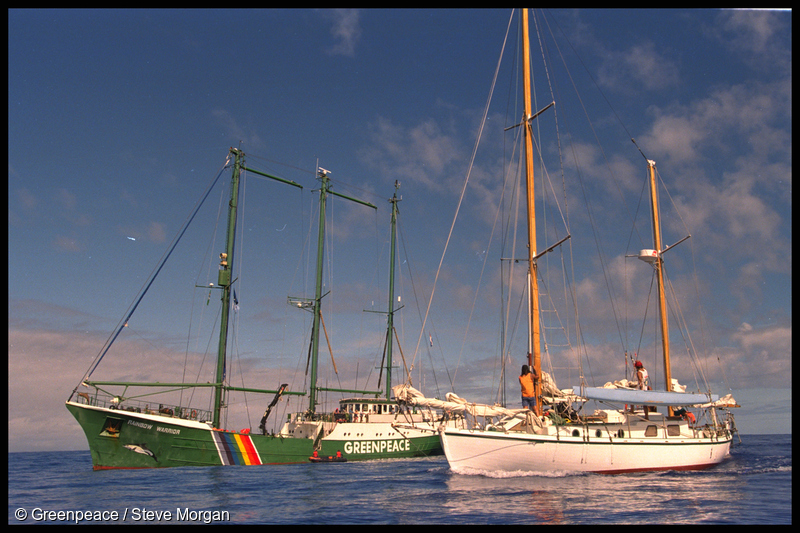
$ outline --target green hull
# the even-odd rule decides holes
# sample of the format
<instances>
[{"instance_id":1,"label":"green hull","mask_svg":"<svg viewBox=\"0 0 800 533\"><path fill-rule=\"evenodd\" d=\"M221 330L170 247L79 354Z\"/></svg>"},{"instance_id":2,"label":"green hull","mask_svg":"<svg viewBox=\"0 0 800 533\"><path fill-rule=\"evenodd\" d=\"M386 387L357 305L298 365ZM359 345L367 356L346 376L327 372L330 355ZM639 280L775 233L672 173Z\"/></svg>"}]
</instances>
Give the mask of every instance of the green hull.
<instances>
[{"instance_id":1,"label":"green hull","mask_svg":"<svg viewBox=\"0 0 800 533\"><path fill-rule=\"evenodd\" d=\"M308 439L295 439L269 435L253 435L215 430L203 423L167 417L90 406L68 401L66 406L80 424L86 434L95 470L137 468L152 468L186 466L248 465L307 463L313 451L313 442Z\"/></svg>"},{"instance_id":2,"label":"green hull","mask_svg":"<svg viewBox=\"0 0 800 533\"><path fill-rule=\"evenodd\" d=\"M380 459L411 458L443 455L443 451L438 434L434 434L426 436L418 436L406 439L368 440L344 440L322 439L319 455L324 457L331 456L336 456L337 451L342 452L343 457L348 461L364 461Z\"/></svg>"}]
</instances>

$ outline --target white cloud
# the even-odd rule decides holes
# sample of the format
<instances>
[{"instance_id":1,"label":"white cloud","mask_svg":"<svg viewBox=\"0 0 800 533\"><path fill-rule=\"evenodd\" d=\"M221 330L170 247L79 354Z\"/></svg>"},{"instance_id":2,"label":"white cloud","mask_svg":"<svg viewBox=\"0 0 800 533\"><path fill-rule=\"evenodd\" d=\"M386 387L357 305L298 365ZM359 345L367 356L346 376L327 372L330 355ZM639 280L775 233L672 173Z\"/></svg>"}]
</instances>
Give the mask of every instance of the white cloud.
<instances>
[{"instance_id":1,"label":"white cloud","mask_svg":"<svg viewBox=\"0 0 800 533\"><path fill-rule=\"evenodd\" d=\"M350 57L355 56L355 48L359 41L361 35L360 18L360 11L356 9L333 9L323 11L324 16L332 23L331 34L335 40L335 44L326 51L331 55L342 55Z\"/></svg>"},{"instance_id":2,"label":"white cloud","mask_svg":"<svg viewBox=\"0 0 800 533\"><path fill-rule=\"evenodd\" d=\"M780 40L786 35L787 28L791 23L791 11L743 10L726 10L720 12L714 32L724 44L743 54L750 65L759 69L770 68L777 63L791 61L791 53Z\"/></svg>"},{"instance_id":3,"label":"white cloud","mask_svg":"<svg viewBox=\"0 0 800 533\"><path fill-rule=\"evenodd\" d=\"M628 91L635 86L638 90L643 87L649 90L663 90L675 87L680 81L680 71L677 63L656 50L653 42L645 42L631 46L626 50L618 52L608 50L601 56L605 59L598 72L598 82L602 85L619 90Z\"/></svg>"},{"instance_id":4,"label":"white cloud","mask_svg":"<svg viewBox=\"0 0 800 533\"><path fill-rule=\"evenodd\" d=\"M456 163L464 160L465 153L455 136L442 130L441 126L432 118L410 127L398 126L388 119L380 117L370 127L372 141L371 146L361 151L361 158L385 175L396 176L408 176L416 185L432 191L444 191L451 187L455 178L459 181L464 178L451 171ZM461 169L466 167L459 164L456 168Z\"/></svg>"}]
</instances>

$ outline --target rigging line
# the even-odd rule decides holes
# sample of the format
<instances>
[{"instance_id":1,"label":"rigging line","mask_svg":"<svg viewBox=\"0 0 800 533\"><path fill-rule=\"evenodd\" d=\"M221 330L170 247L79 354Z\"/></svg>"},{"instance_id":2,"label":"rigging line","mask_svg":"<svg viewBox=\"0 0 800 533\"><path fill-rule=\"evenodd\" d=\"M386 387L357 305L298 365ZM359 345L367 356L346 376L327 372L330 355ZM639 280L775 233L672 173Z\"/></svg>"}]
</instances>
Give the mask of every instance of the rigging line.
<instances>
[{"instance_id":1,"label":"rigging line","mask_svg":"<svg viewBox=\"0 0 800 533\"><path fill-rule=\"evenodd\" d=\"M411 282L411 289L414 296L414 300L420 322L423 323L423 317L420 306L420 299L414 279L414 274L411 266L412 262L409 256L408 248L405 238L403 223L398 218L398 230L402 244L402 248L406 260L405 262L408 268L408 275ZM436 369L431 352L430 347L426 345L426 350L429 356L431 367L430 371L433 377L435 389L439 395L438 378L436 373ZM442 357L444 368L452 391L454 386L454 382L444 358ZM411 373L414 368L413 360L410 368L404 360L409 385L414 385L411 381ZM436 333L435 325L432 322L431 326ZM440 348L439 353L443 355ZM420 377L421 375L421 364L420 366Z\"/></svg>"},{"instance_id":2,"label":"rigging line","mask_svg":"<svg viewBox=\"0 0 800 533\"><path fill-rule=\"evenodd\" d=\"M319 207L319 202L315 200L313 194L309 195L311 204L310 215L308 218L308 229L305 233L305 239L302 245L300 254L298 258L294 273L291 281L289 287L293 287L297 278L298 272L300 273L302 287L299 291L303 294L307 294L308 271L310 259L311 238L314 225L314 215L317 211ZM305 203L301 197L301 229L302 223L305 218Z\"/></svg>"},{"instance_id":3,"label":"rigging line","mask_svg":"<svg viewBox=\"0 0 800 533\"><path fill-rule=\"evenodd\" d=\"M607 267L608 262L605 260L595 219L589 200L588 193L583 178L583 174L578 167L576 171L580 188L582 193L594 239L598 255L601 259L601 267L610 299L610 304L614 312L614 316L622 346L626 345L625 341L623 337L618 315L614 296L612 292L612 286ZM572 145L573 157L577 165L578 160L574 145Z\"/></svg>"},{"instance_id":4,"label":"rigging line","mask_svg":"<svg viewBox=\"0 0 800 533\"><path fill-rule=\"evenodd\" d=\"M542 56L542 61L551 98L554 104L557 100L556 93L550 73L549 65L551 61L549 53L539 25L539 18L534 9L532 18L536 29L537 38ZM569 216L565 176L563 162L563 156L559 131L558 110L558 106L553 106L554 125L556 132L556 137L562 181L562 190L564 197L564 211L561 215L565 226L569 233ZM542 153L539 160L543 161ZM555 192L553 190L553 197L556 198ZM549 174L548 181L550 181Z\"/></svg>"},{"instance_id":5,"label":"rigging line","mask_svg":"<svg viewBox=\"0 0 800 533\"><path fill-rule=\"evenodd\" d=\"M647 315L649 311L650 300L656 280L656 274L655 269L651 276L651 283L650 288L648 292L648 296L645 303L645 313L642 319L642 325L640 331L640 335L636 350L635 351L636 354L641 353L641 349L643 340L645 333L645 329L647 321Z\"/></svg>"},{"instance_id":6,"label":"rigging line","mask_svg":"<svg viewBox=\"0 0 800 533\"><path fill-rule=\"evenodd\" d=\"M316 172L286 163L271 159L261 156L255 155L248 151L247 155L249 159L252 158L272 163L288 168L302 172L307 174L316 175Z\"/></svg>"},{"instance_id":7,"label":"rigging line","mask_svg":"<svg viewBox=\"0 0 800 533\"><path fill-rule=\"evenodd\" d=\"M200 362L195 379L195 383L199 383L203 368L205 364L213 342L216 340L213 333L216 328L217 322L220 318L221 314L221 305L209 330L209 335L205 351L204 351L202 360ZM187 404L191 404L195 393L198 389L193 387ZM207 409L210 411L212 408L212 397L209 396Z\"/></svg>"},{"instance_id":8,"label":"rigging line","mask_svg":"<svg viewBox=\"0 0 800 533\"><path fill-rule=\"evenodd\" d=\"M553 200L556 204L563 223L565 228L569 228L566 220L565 213L560 204L554 188L551 177L544 162L544 158L540 144L536 139L541 139L541 122L537 119L536 124L537 134L535 138L532 138L536 147L540 169L546 179L542 179L542 183L549 185ZM534 13L533 20L536 30L540 48L542 55L542 61L545 71L545 77L548 83L549 91L552 98L552 103L540 111L539 114L553 105L555 114L555 105L556 101L549 72L547 58L538 25L537 18ZM544 200L546 196L543 193L543 207L547 208L547 204ZM534 100L536 100L536 87L534 84ZM557 120L556 122L556 138L558 138ZM538 102L535 108L539 108ZM565 194L565 205L566 203L566 192Z\"/></svg>"},{"instance_id":9,"label":"rigging line","mask_svg":"<svg viewBox=\"0 0 800 533\"><path fill-rule=\"evenodd\" d=\"M142 290L140 295L124 318L118 326L117 330L111 336L102 350L98 355L90 368L81 380L81 382L90 377L119 335L126 326L129 320L153 283L166 262L169 258L213 188L228 166L230 159L230 155L216 177L208 187L203 195L196 205L194 210L185 222L182 228L174 238L172 243L155 270Z\"/></svg>"},{"instance_id":10,"label":"rigging line","mask_svg":"<svg viewBox=\"0 0 800 533\"><path fill-rule=\"evenodd\" d=\"M503 390L505 386L505 378L506 356L510 357L510 345L516 329L516 322L513 329L509 332L511 300L514 284L514 276L516 261L512 260L516 257L516 250L518 227L520 218L520 200L522 196L520 192L522 180L523 153L520 152L516 171L513 175L509 172L504 182L512 181L513 199L515 203L514 211L510 211L509 216L513 216L514 227L511 242L511 258L508 282L508 296L501 295L502 301L506 302L505 314L501 316L503 333L501 349L501 358L500 381L498 385ZM519 129L515 137L514 147L512 153L516 151L516 147L522 144L523 129Z\"/></svg>"},{"instance_id":11,"label":"rigging line","mask_svg":"<svg viewBox=\"0 0 800 533\"><path fill-rule=\"evenodd\" d=\"M690 335L687 324L678 300L677 295L670 279L667 277L667 283L673 302L668 308L673 318L674 322L678 324L678 331L684 343L688 357L692 367L696 386L700 388L700 380L703 384L704 390L709 390L708 382L705 373L704 369L699 358L697 357L693 342ZM698 373L701 379L698 381Z\"/></svg>"},{"instance_id":12,"label":"rigging line","mask_svg":"<svg viewBox=\"0 0 800 533\"><path fill-rule=\"evenodd\" d=\"M646 161L648 159L636 142L624 123L592 75L575 48L574 47L564 31L559 25L555 17L551 17L555 25L564 37L567 43L573 51L576 57L583 67L585 71L617 119L620 124L639 152ZM547 21L546 16L544 21Z\"/></svg>"},{"instance_id":13,"label":"rigging line","mask_svg":"<svg viewBox=\"0 0 800 533\"><path fill-rule=\"evenodd\" d=\"M239 275L230 284L237 283L240 294L244 295L242 273L244 269L246 225L245 221L247 213L246 206L247 193L248 189L247 184L248 173L246 168L242 168L240 175L240 186L241 192L239 196L239 222L236 226L239 234L239 248L236 266ZM232 382L234 374L234 359L236 360L241 386L245 389L244 374L240 349L239 336L241 322L238 310L238 305L234 288L232 298L228 305L234 309L233 318L233 330L230 363L230 371L225 375L229 376L228 381ZM242 391L242 395L249 427L252 427L247 396L247 392ZM231 391L225 395L230 398ZM246 164L242 160L242 167ZM230 406L230 399L226 402Z\"/></svg>"},{"instance_id":14,"label":"rigging line","mask_svg":"<svg viewBox=\"0 0 800 533\"><path fill-rule=\"evenodd\" d=\"M561 142L559 123L559 107L554 105L553 112L556 138L562 183L562 191L564 199L564 210L561 215L568 234L572 234L569 222L569 209L563 153ZM557 101L556 94L557 90L551 78L549 66L551 62L548 48L539 24L539 17L534 9L533 20L535 25L547 81L553 102ZM577 303L577 296L574 288L570 285L569 293L572 299L574 318L576 326L576 346L580 344L579 331L579 311ZM570 239L569 251L571 279L575 280L575 268L572 242ZM582 374L582 361L578 356L578 367ZM565 292L567 292L567 284L565 283ZM545 17L543 10L541 17ZM555 199L555 190L552 195ZM562 266L563 264L563 252L562 254ZM564 300L567 301L567 293Z\"/></svg>"},{"instance_id":15,"label":"rigging line","mask_svg":"<svg viewBox=\"0 0 800 533\"><path fill-rule=\"evenodd\" d=\"M496 213L486 250L488 251L484 256L481 270L476 288L472 306L467 322L467 324L459 353L456 369L453 374L453 380L454 382L460 365L467 339L472 319L478 298L482 282L489 256L489 252L498 223L500 219L501 209L506 189L506 180L504 180L503 187L501 191L501 196L498 202Z\"/></svg>"},{"instance_id":16,"label":"rigging line","mask_svg":"<svg viewBox=\"0 0 800 533\"><path fill-rule=\"evenodd\" d=\"M211 278L211 272L212 262L208 260L211 250L215 249L215 244L217 233L215 230L209 239L209 244L201 261L195 281L195 293L200 287L199 281L205 264L207 269L206 276L206 281ZM195 304L193 297L187 334L187 338L184 365L184 369L182 375L182 383L186 383L186 374L189 352L191 345L192 329ZM223 211L225 192L224 187L220 192L220 196L217 215L215 221L214 227L218 228ZM199 324L203 324L206 306L201 306ZM202 290L209 290L208 298L206 304L210 301L211 291L210 286L204 286ZM197 349L200 339L198 335L194 349ZM181 401L183 396L183 391L181 391ZM195 390L192 389L192 396Z\"/></svg>"},{"instance_id":17,"label":"rigging line","mask_svg":"<svg viewBox=\"0 0 800 533\"><path fill-rule=\"evenodd\" d=\"M672 303L669 307L675 322L679 325L678 330L686 346L688 355L695 373L695 382L699 389L700 384L697 379L696 374L700 375L704 389L709 391L709 385L704 366L704 361L697 354L688 326L687 322L671 280L666 275L666 268L662 266L665 270L664 275L667 280L669 289L672 299Z\"/></svg>"},{"instance_id":18,"label":"rigging line","mask_svg":"<svg viewBox=\"0 0 800 533\"><path fill-rule=\"evenodd\" d=\"M632 240L635 233L639 238L642 249L646 246L642 240L641 236L636 229L636 222L647 188L648 180L643 180L638 202L636 208L630 233L626 245L626 256L630 249ZM623 321L624 322L623 331L629 332L629 305L631 296L628 295L628 287L626 282L623 287L624 314ZM624 269L624 279L628 280L628 263L626 259ZM623 351L627 351L629 346L623 345ZM639 344L641 346L641 337Z\"/></svg>"},{"instance_id":19,"label":"rigging line","mask_svg":"<svg viewBox=\"0 0 800 533\"><path fill-rule=\"evenodd\" d=\"M586 66L580 57L565 33L560 27L555 19L553 17L553 22L560 31L583 67L587 74L595 85L600 93L606 101L610 108L617 118L623 128L630 135L626 127L619 117L614 109L599 87ZM569 70L567 68L567 73L580 103L583 109L591 130L600 149L607 167L612 178L614 177L613 171L612 171L604 150L598 139L597 134L591 121L588 116L585 106L578 92ZM595 232L595 238L598 245L598 253L602 254L599 247L598 235L594 229L594 220L590 213L590 218L592 222L593 231ZM605 261L603 261L603 270L609 292L611 287L605 268ZM622 200L623 205L626 205L626 203L616 179L613 179ZM554 42L564 65L566 69L566 63L558 45L554 37ZM613 295L611 304L616 316L616 306L613 301ZM584 193L584 198L586 201L586 192L581 179L581 186ZM623 347L626 346L620 331L620 337L622 341ZM617 318L618 330L619 328L619 323ZM550 32L552 37L552 29ZM644 156L640 149L639 151Z\"/></svg>"},{"instance_id":20,"label":"rigging line","mask_svg":"<svg viewBox=\"0 0 800 533\"><path fill-rule=\"evenodd\" d=\"M507 41L513 14L509 21L505 37L492 82L475 143L469 165L455 213L435 277L431 294L427 307L425 316L412 360L412 367L416 359L421 341L424 334L425 327L434 295L438 279L444 259L465 194L473 165L484 127L486 123L489 107L497 80L503 54Z\"/></svg>"},{"instance_id":21,"label":"rigging line","mask_svg":"<svg viewBox=\"0 0 800 533\"><path fill-rule=\"evenodd\" d=\"M700 290L696 264L696 256L693 242L690 241L689 244L691 252L692 266L692 276L695 288L695 294L697 298L697 307L699 319L697 321L701 334L702 353L706 354L709 353L709 349L706 345L707 332L706 319L706 314L703 309L703 301ZM716 358L720 368L723 379L729 390L733 390L724 367L718 353ZM713 345L713 339L709 339L709 342Z\"/></svg>"},{"instance_id":22,"label":"rigging line","mask_svg":"<svg viewBox=\"0 0 800 533\"><path fill-rule=\"evenodd\" d=\"M467 324L463 337L455 372L454 370L453 379L455 380L467 340L467 338L479 294L480 288L482 284L482 279L485 272L489 254L485 254L478 282L475 291L472 308L468 317ZM498 214L496 214L495 221L490 235L489 242L487 246L487 250L490 248L499 215L499 208L498 210Z\"/></svg>"},{"instance_id":23,"label":"rigging line","mask_svg":"<svg viewBox=\"0 0 800 533\"><path fill-rule=\"evenodd\" d=\"M498 396L502 403L505 398L505 350L509 343L507 325L507 317L503 321L503 315L501 310L501 345L500 349L501 357L500 361L501 365L499 370L500 374L498 388ZM498 202L498 208L487 248L487 253L481 273L481 279L485 267L494 233L503 207L506 190L509 180L507 176L503 183L503 187L501 191L501 196ZM513 279L514 262L511 261L509 276ZM512 259L514 256L514 252L516 244L516 239L512 239ZM518 191L518 180L513 182L512 191ZM501 303L506 300L503 294L503 285L501 282ZM511 288L513 284L509 283L509 306L510 304ZM517 201L517 213L520 194L515 194ZM515 230L519 217L515 215ZM502 261L501 263L501 272L502 270ZM506 315L509 311L507 308ZM501 273L501 280L503 279Z\"/></svg>"},{"instance_id":24,"label":"rigging line","mask_svg":"<svg viewBox=\"0 0 800 533\"><path fill-rule=\"evenodd\" d=\"M353 184L336 179L329 178L329 182L340 186L346 189L350 189L358 191L361 195L370 196L374 198L383 200L385 198L383 196L375 192Z\"/></svg>"},{"instance_id":25,"label":"rigging line","mask_svg":"<svg viewBox=\"0 0 800 533\"><path fill-rule=\"evenodd\" d=\"M580 103L586 117L589 126L600 150L609 173L612 178L623 205L627 205L624 195L612 169L604 150L595 130L579 92L570 72L560 48L548 23L548 29L558 52L574 91ZM564 31L558 24L554 17L551 17L555 25L561 33L586 73L617 119L621 126L644 158L648 160L636 143L622 120L591 74L591 73L574 47ZM543 17L546 23L549 20L545 17Z\"/></svg>"}]
</instances>

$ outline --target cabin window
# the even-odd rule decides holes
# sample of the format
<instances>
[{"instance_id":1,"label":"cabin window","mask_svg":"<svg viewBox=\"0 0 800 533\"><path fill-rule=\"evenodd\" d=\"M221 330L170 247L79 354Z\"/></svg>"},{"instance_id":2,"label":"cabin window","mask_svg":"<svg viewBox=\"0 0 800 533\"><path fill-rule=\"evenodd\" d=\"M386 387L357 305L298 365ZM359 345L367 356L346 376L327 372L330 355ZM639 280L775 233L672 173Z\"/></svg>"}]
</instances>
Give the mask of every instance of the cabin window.
<instances>
[{"instance_id":1,"label":"cabin window","mask_svg":"<svg viewBox=\"0 0 800 533\"><path fill-rule=\"evenodd\" d=\"M657 426L653 425L648 425L646 428L645 433L645 437L656 437L657 435Z\"/></svg>"},{"instance_id":2,"label":"cabin window","mask_svg":"<svg viewBox=\"0 0 800 533\"><path fill-rule=\"evenodd\" d=\"M574 437L578 437L580 436L580 432L576 429L575 428L572 432L572 436Z\"/></svg>"},{"instance_id":3,"label":"cabin window","mask_svg":"<svg viewBox=\"0 0 800 533\"><path fill-rule=\"evenodd\" d=\"M618 438L623 438L625 437L625 433L623 429L619 429L617 433Z\"/></svg>"},{"instance_id":4,"label":"cabin window","mask_svg":"<svg viewBox=\"0 0 800 533\"><path fill-rule=\"evenodd\" d=\"M679 436L680 434L680 427L677 425L668 425L667 428L667 435L670 436Z\"/></svg>"},{"instance_id":5,"label":"cabin window","mask_svg":"<svg viewBox=\"0 0 800 533\"><path fill-rule=\"evenodd\" d=\"M122 425L123 420L111 417L107 417L107 418L102 427L103 428L100 435L109 437L118 438Z\"/></svg>"},{"instance_id":6,"label":"cabin window","mask_svg":"<svg viewBox=\"0 0 800 533\"><path fill-rule=\"evenodd\" d=\"M600 438L601 436L602 438L602 431L598 429L597 431L596 429L596 437Z\"/></svg>"}]
</instances>

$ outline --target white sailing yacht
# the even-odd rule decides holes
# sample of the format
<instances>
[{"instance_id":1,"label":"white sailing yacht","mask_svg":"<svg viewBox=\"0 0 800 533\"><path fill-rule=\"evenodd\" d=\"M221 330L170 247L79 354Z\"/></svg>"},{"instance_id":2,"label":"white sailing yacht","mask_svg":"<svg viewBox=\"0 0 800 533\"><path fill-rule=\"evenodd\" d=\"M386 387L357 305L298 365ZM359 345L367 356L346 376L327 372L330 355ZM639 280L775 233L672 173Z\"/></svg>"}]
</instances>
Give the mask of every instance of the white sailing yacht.
<instances>
[{"instance_id":1,"label":"white sailing yacht","mask_svg":"<svg viewBox=\"0 0 800 533\"><path fill-rule=\"evenodd\" d=\"M441 427L440 432L441 443L450 467L457 472L591 472L612 474L639 471L704 469L718 464L728 455L735 429L733 418L727 408L736 404L730 396L722 399L710 394L677 392L672 383L669 356L669 342L662 253L671 247L662 247L654 162L648 161L654 242L652 250L643 250L638 257L653 266L657 279L666 390L636 390L629 388L591 388L582 384L562 391L550 386L549 375L542 373L537 264L537 250L533 187L532 118L531 99L527 10L522 11L524 87L524 117L523 121L528 201L528 253L531 351L529 361L539 379L535 381L536 410L476 406L451 395L449 403L438 407L468 413L469 427ZM547 416L543 409L543 403L581 404L589 400L609 404L609 409L599 409L589 416L579 415L567 420L560 416ZM700 415L686 414L686 407L692 407ZM631 412L630 405L640 407L639 411ZM658 406L665 412L656 412L652 406ZM479 423L481 417L490 422Z\"/></svg>"}]
</instances>

